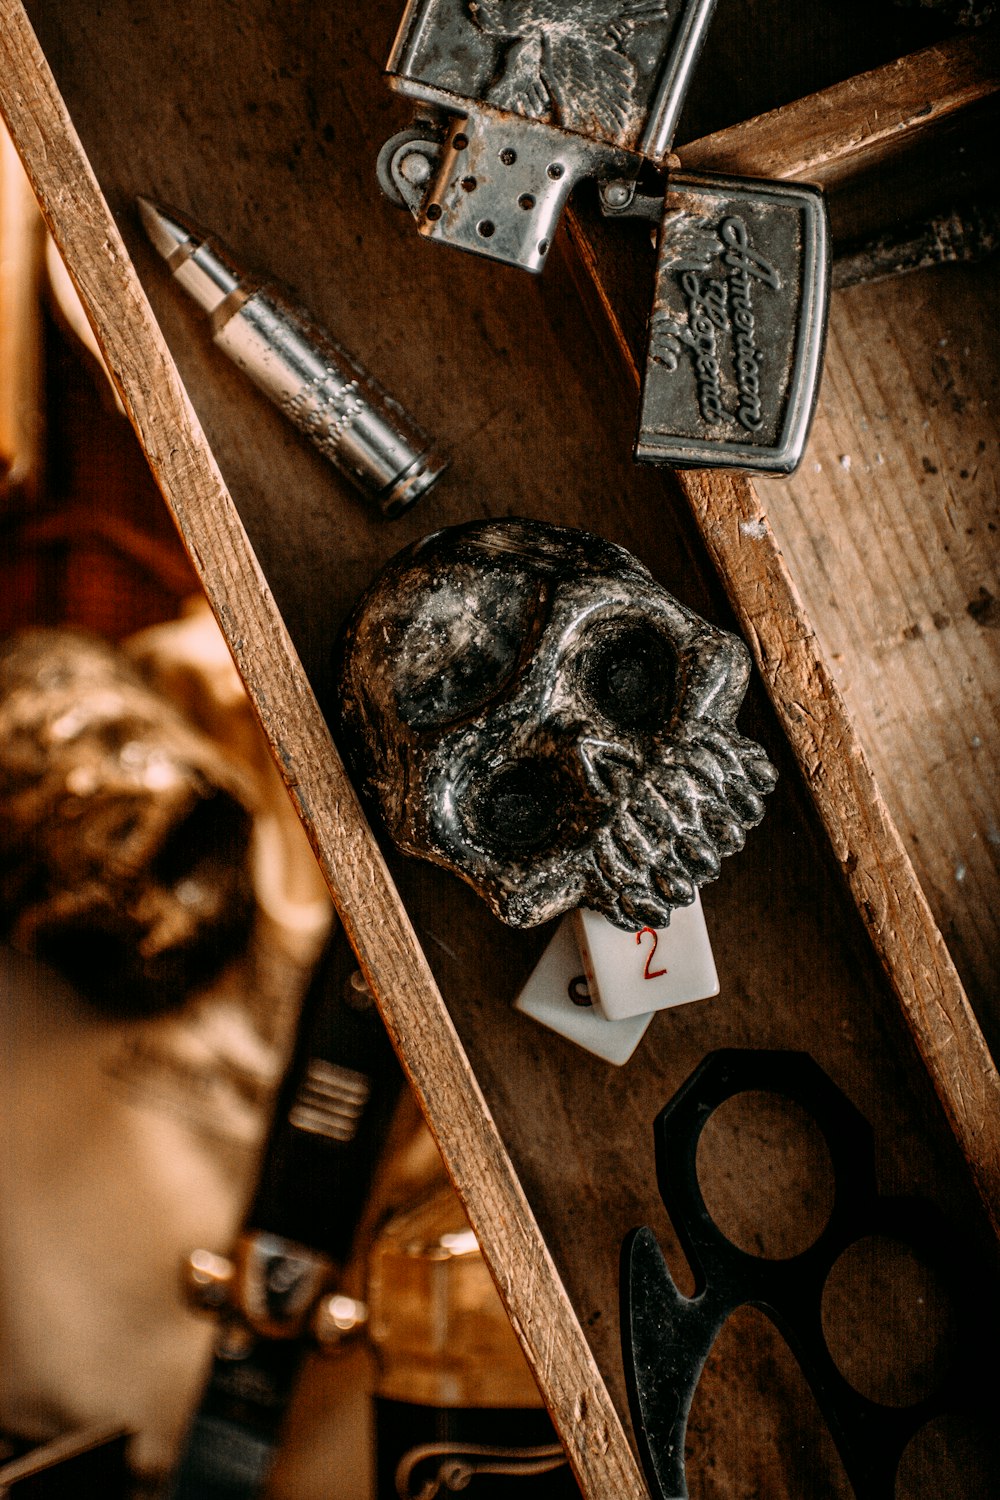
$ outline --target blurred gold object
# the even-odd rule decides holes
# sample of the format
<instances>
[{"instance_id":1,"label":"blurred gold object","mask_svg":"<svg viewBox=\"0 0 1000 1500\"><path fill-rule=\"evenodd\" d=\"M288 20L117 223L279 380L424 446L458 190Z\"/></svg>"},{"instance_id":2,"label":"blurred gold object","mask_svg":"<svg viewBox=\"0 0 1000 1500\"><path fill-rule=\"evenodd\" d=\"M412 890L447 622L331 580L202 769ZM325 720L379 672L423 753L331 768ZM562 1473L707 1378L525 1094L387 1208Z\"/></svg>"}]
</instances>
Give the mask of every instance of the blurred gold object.
<instances>
[{"instance_id":1,"label":"blurred gold object","mask_svg":"<svg viewBox=\"0 0 1000 1500\"><path fill-rule=\"evenodd\" d=\"M369 1265L369 1335L379 1362L378 1394L381 1398L442 1407L539 1408L543 1405L535 1382L512 1329L473 1232L453 1190L447 1186L390 1219L374 1242Z\"/></svg>"},{"instance_id":2,"label":"blurred gold object","mask_svg":"<svg viewBox=\"0 0 1000 1500\"><path fill-rule=\"evenodd\" d=\"M250 861L255 790L249 777L212 741L148 685L125 651L102 639L76 630L39 628L20 631L0 641L0 928L16 948L49 962L105 1012L121 1015L154 1014L180 1004L196 985L208 983L248 942L255 909Z\"/></svg>"},{"instance_id":3,"label":"blurred gold object","mask_svg":"<svg viewBox=\"0 0 1000 1500\"><path fill-rule=\"evenodd\" d=\"M311 1327L313 1335L320 1349L326 1353L338 1353L345 1343L365 1329L368 1314L366 1304L359 1300L338 1292L322 1298L314 1310Z\"/></svg>"}]
</instances>

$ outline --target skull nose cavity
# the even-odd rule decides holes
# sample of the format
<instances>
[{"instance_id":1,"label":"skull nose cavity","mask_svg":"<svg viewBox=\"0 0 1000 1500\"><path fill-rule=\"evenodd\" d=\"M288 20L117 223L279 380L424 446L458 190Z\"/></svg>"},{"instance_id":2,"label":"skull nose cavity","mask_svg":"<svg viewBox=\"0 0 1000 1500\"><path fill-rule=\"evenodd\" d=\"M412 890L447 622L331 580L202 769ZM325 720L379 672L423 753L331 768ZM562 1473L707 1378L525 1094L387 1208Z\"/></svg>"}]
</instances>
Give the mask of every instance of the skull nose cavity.
<instances>
[{"instance_id":1,"label":"skull nose cavity","mask_svg":"<svg viewBox=\"0 0 1000 1500\"><path fill-rule=\"evenodd\" d=\"M651 730L663 728L671 716L675 695L675 661L672 650L664 637L646 623L630 623L613 630L605 630L587 655L583 673L584 690L592 702L609 721L620 729Z\"/></svg>"},{"instance_id":2,"label":"skull nose cavity","mask_svg":"<svg viewBox=\"0 0 1000 1500\"><path fill-rule=\"evenodd\" d=\"M578 741L578 750L589 790L598 794L604 801L608 796L617 797L616 772L624 769L632 773L641 772L644 764L643 757L631 747L586 736Z\"/></svg>"},{"instance_id":3,"label":"skull nose cavity","mask_svg":"<svg viewBox=\"0 0 1000 1500\"><path fill-rule=\"evenodd\" d=\"M530 758L501 766L485 782L476 794L473 805L473 816L476 830L491 850L514 854L529 853L550 845L558 830L562 817L566 789L558 769L542 759Z\"/></svg>"}]
</instances>

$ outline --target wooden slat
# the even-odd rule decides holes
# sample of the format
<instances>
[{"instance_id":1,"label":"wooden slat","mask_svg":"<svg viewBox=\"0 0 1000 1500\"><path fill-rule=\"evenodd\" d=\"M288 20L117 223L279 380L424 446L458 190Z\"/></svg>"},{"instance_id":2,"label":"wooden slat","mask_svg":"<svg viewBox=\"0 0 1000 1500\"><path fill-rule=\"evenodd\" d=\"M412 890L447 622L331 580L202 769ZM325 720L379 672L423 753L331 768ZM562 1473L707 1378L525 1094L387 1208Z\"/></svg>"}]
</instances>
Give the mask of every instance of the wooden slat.
<instances>
[{"instance_id":1,"label":"wooden slat","mask_svg":"<svg viewBox=\"0 0 1000 1500\"><path fill-rule=\"evenodd\" d=\"M958 975L872 771L871 764L826 661L755 489L748 481L699 472L682 476L682 487L729 593L777 712L792 743L839 862L996 1229L1000 1232L1000 1080Z\"/></svg>"},{"instance_id":2,"label":"wooden slat","mask_svg":"<svg viewBox=\"0 0 1000 1500\"><path fill-rule=\"evenodd\" d=\"M1000 782L1000 555L998 547L1000 468L994 410L977 395L995 379L996 354L981 330L997 326L1000 279L995 268L954 268L846 291L834 297L823 399L806 463L790 483L761 486L764 503L857 728L873 762L874 772L995 1056L1000 1039L995 966L1000 948L1000 834L995 791Z\"/></svg>"},{"instance_id":3,"label":"wooden slat","mask_svg":"<svg viewBox=\"0 0 1000 1500\"><path fill-rule=\"evenodd\" d=\"M1000 1232L1000 1078L959 976L872 769L871 764L752 482L703 471L677 475L809 786L833 848L993 1222ZM924 51L791 105L678 149L683 166L752 175L829 181L856 169L861 160L904 135L997 92L996 44L979 36ZM570 213L570 254L578 284L594 318L605 321L611 346L635 395L639 391L641 351L652 270L616 241L615 227Z\"/></svg>"},{"instance_id":4,"label":"wooden slat","mask_svg":"<svg viewBox=\"0 0 1000 1500\"><path fill-rule=\"evenodd\" d=\"M7 132L0 126L0 500L30 501L36 494L40 478L42 411L41 368L41 313L39 296L44 232L31 192Z\"/></svg>"},{"instance_id":5,"label":"wooden slat","mask_svg":"<svg viewBox=\"0 0 1000 1500\"><path fill-rule=\"evenodd\" d=\"M585 1495L641 1498L647 1492L617 1414L414 933L361 811L270 591L135 273L116 226L21 5L5 0L0 13L0 105L54 238L66 261L117 387L227 640L306 828L347 932L478 1236Z\"/></svg>"},{"instance_id":6,"label":"wooden slat","mask_svg":"<svg viewBox=\"0 0 1000 1500\"><path fill-rule=\"evenodd\" d=\"M828 186L885 157L904 144L909 148L927 131L961 111L995 96L1000 88L1000 49L996 33L976 33L911 54L810 96L696 140L678 149L677 155L686 169L815 182Z\"/></svg>"}]
</instances>

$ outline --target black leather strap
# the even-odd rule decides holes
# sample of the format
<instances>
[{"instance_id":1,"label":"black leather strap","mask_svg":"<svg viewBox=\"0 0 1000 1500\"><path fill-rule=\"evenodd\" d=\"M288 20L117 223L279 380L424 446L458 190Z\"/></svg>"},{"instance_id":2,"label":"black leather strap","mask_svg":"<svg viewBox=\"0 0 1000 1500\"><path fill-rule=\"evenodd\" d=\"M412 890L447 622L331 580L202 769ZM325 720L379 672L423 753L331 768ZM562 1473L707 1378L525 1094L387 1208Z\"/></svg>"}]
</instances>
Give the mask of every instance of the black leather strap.
<instances>
[{"instance_id":1,"label":"black leather strap","mask_svg":"<svg viewBox=\"0 0 1000 1500\"><path fill-rule=\"evenodd\" d=\"M277 1301L296 1274L296 1256L282 1257L282 1243L319 1253L337 1266L346 1261L402 1084L402 1075L376 1009L356 980L357 963L344 936L337 932L321 961L305 1001L295 1053L282 1087L255 1197L243 1233L276 1253L267 1263ZM169 1493L172 1500L247 1500L259 1494L269 1472L284 1415L310 1342L307 1331L291 1339L261 1337L238 1312L225 1312L208 1381ZM265 1304L272 1288L263 1286Z\"/></svg>"}]
</instances>

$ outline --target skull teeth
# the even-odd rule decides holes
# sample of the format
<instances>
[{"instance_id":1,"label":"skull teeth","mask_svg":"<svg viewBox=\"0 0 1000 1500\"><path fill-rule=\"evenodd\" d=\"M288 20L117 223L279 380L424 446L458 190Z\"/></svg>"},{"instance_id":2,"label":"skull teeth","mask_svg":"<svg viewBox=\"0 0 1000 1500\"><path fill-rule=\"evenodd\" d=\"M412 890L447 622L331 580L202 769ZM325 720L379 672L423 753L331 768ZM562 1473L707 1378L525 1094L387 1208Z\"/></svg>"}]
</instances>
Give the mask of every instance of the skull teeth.
<instances>
[{"instance_id":1,"label":"skull teeth","mask_svg":"<svg viewBox=\"0 0 1000 1500\"><path fill-rule=\"evenodd\" d=\"M619 902L623 915L634 924L647 924L659 928L669 925L671 906L656 899L654 892L648 887L626 889L620 892Z\"/></svg>"},{"instance_id":2,"label":"skull teeth","mask_svg":"<svg viewBox=\"0 0 1000 1500\"><path fill-rule=\"evenodd\" d=\"M690 773L705 784L710 791L721 797L725 797L726 787L726 779L723 769L715 755L705 745L695 742L687 747L686 761Z\"/></svg>"},{"instance_id":3,"label":"skull teeth","mask_svg":"<svg viewBox=\"0 0 1000 1500\"><path fill-rule=\"evenodd\" d=\"M671 906L682 906L690 904L695 898L695 886L693 882L677 870L672 869L668 871L654 870L651 879Z\"/></svg>"},{"instance_id":4,"label":"skull teeth","mask_svg":"<svg viewBox=\"0 0 1000 1500\"><path fill-rule=\"evenodd\" d=\"M705 839L692 835L687 835L678 841L677 851L685 864L693 868L696 874L703 879L713 879L718 876L720 869L720 855Z\"/></svg>"},{"instance_id":5,"label":"skull teeth","mask_svg":"<svg viewBox=\"0 0 1000 1500\"><path fill-rule=\"evenodd\" d=\"M755 795L745 781L741 784L733 786L728 790L728 799L737 815L746 826L754 826L762 819L764 811L764 805L759 796Z\"/></svg>"},{"instance_id":6,"label":"skull teeth","mask_svg":"<svg viewBox=\"0 0 1000 1500\"><path fill-rule=\"evenodd\" d=\"M737 851L744 846L746 834L744 826L735 818L719 810L718 813L706 815L705 823L723 856Z\"/></svg>"},{"instance_id":7,"label":"skull teeth","mask_svg":"<svg viewBox=\"0 0 1000 1500\"><path fill-rule=\"evenodd\" d=\"M696 736L693 736L693 743L707 749L719 764L726 777L742 777L744 773L744 763L732 736L727 737L711 726L703 725Z\"/></svg>"},{"instance_id":8,"label":"skull teeth","mask_svg":"<svg viewBox=\"0 0 1000 1500\"><path fill-rule=\"evenodd\" d=\"M766 794L773 790L778 780L778 773L776 769L766 758L760 757L746 760L745 771L748 778L757 791Z\"/></svg>"},{"instance_id":9,"label":"skull teeth","mask_svg":"<svg viewBox=\"0 0 1000 1500\"><path fill-rule=\"evenodd\" d=\"M637 879L643 879L645 875L645 861L640 861L633 850L616 829L610 828L601 833L596 842L595 853L598 868L613 888L622 888L635 884Z\"/></svg>"}]
</instances>

